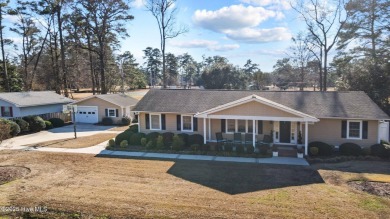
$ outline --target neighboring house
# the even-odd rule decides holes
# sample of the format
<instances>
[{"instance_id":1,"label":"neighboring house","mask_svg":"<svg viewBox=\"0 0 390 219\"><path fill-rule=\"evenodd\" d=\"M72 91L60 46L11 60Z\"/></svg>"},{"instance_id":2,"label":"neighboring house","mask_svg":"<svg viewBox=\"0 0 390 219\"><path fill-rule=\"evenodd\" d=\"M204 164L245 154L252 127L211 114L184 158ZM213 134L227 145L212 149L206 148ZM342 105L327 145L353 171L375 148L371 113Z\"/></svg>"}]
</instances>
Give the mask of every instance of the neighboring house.
<instances>
[{"instance_id":1,"label":"neighboring house","mask_svg":"<svg viewBox=\"0 0 390 219\"><path fill-rule=\"evenodd\" d=\"M53 113L58 113L63 111L63 105L68 104L74 102L74 101L58 94L53 91L30 91L28 92L18 92L0 93L0 105L1 109L0 116L5 118L20 117L31 115L41 115Z\"/></svg>"},{"instance_id":2,"label":"neighboring house","mask_svg":"<svg viewBox=\"0 0 390 219\"><path fill-rule=\"evenodd\" d=\"M195 133L203 135L205 143L216 141L216 132L222 132L225 138L232 139L234 133L255 133L253 142L262 140L264 135L271 135L275 144L297 145L300 131L302 138L302 142L305 146L305 153L307 154L308 143L314 141L320 141L337 146L346 142L352 142L365 147L376 143L382 138L386 138L379 133L388 133L388 123L382 122L390 118L363 92L352 91L348 92L319 92L253 91L205 90L156 90L151 90L139 101L134 110L139 116L139 126L140 132L167 132L195 134Z\"/></svg>"},{"instance_id":3,"label":"neighboring house","mask_svg":"<svg viewBox=\"0 0 390 219\"><path fill-rule=\"evenodd\" d=\"M134 113L130 110L137 104L138 100L134 98L128 96L124 94L106 94L102 95L94 95L77 101L72 104L77 105L76 122L83 123L96 123L101 122L104 117L109 117L113 118L114 122L120 122L123 117L134 118Z\"/></svg>"}]
</instances>

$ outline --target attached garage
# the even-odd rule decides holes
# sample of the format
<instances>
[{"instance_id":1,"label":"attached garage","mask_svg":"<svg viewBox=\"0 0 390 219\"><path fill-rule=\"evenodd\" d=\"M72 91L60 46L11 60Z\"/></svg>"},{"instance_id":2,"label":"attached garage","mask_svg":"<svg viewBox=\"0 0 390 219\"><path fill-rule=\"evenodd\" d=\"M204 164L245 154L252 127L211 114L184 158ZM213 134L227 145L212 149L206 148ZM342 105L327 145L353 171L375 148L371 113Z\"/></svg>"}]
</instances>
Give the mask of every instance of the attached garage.
<instances>
[{"instance_id":1,"label":"attached garage","mask_svg":"<svg viewBox=\"0 0 390 219\"><path fill-rule=\"evenodd\" d=\"M79 106L77 107L76 118L76 122L81 123L90 123L95 124L93 123L98 123L98 107L96 106Z\"/></svg>"}]
</instances>

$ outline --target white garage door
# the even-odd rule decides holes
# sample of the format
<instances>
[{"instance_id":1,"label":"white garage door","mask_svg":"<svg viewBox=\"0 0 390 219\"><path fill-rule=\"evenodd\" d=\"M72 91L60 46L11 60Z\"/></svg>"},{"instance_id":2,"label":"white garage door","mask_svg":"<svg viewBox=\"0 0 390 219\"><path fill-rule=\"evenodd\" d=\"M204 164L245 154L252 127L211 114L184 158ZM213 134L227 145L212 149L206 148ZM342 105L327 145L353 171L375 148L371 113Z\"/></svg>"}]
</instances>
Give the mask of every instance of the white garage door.
<instances>
[{"instance_id":1,"label":"white garage door","mask_svg":"<svg viewBox=\"0 0 390 219\"><path fill-rule=\"evenodd\" d=\"M96 106L78 106L77 109L76 118L76 122L81 123L98 123L98 107Z\"/></svg>"}]
</instances>

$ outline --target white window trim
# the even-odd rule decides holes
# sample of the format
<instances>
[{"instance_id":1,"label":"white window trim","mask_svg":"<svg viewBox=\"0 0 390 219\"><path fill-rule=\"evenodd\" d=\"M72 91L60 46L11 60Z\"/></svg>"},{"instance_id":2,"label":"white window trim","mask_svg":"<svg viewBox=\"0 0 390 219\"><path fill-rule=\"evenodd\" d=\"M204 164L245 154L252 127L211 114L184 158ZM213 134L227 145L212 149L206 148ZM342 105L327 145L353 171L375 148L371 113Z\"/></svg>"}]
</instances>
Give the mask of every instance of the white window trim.
<instances>
[{"instance_id":1,"label":"white window trim","mask_svg":"<svg viewBox=\"0 0 390 219\"><path fill-rule=\"evenodd\" d=\"M358 140L362 140L362 135L363 129L362 131L363 121L361 120L347 120L347 139ZM350 137L349 134L350 134L349 131L350 122L359 122L360 124L359 131L359 135L358 139L357 137Z\"/></svg>"},{"instance_id":2,"label":"white window trim","mask_svg":"<svg viewBox=\"0 0 390 219\"><path fill-rule=\"evenodd\" d=\"M253 132L248 132L249 127L248 123L253 123L253 120L237 119L225 119L225 132L226 134L243 133L251 133ZM238 132L238 120L244 120L245 122L245 132ZM228 129L228 120L234 120L235 124L235 131L233 132L229 132ZM257 121L255 124L256 128L254 129L257 130ZM256 132L255 134L257 134Z\"/></svg>"},{"instance_id":3,"label":"white window trim","mask_svg":"<svg viewBox=\"0 0 390 219\"><path fill-rule=\"evenodd\" d=\"M116 113L116 109L112 108L107 108L107 115L108 113L107 117L113 117L111 118L117 117ZM114 112L114 116L110 116L110 110L113 110Z\"/></svg>"},{"instance_id":4,"label":"white window trim","mask_svg":"<svg viewBox=\"0 0 390 219\"><path fill-rule=\"evenodd\" d=\"M154 114L149 114L149 124L150 130L162 130L161 118L161 114L160 114L152 113ZM159 129L156 129L152 128L152 115L157 115L159 118Z\"/></svg>"},{"instance_id":5,"label":"white window trim","mask_svg":"<svg viewBox=\"0 0 390 219\"><path fill-rule=\"evenodd\" d=\"M193 132L193 115L192 115L185 114L181 115L181 131L184 132ZM191 117L191 130L184 130L184 125L183 127L184 122L183 117Z\"/></svg>"},{"instance_id":6,"label":"white window trim","mask_svg":"<svg viewBox=\"0 0 390 219\"><path fill-rule=\"evenodd\" d=\"M237 123L235 119L226 119L225 122L225 133L229 134L233 134L234 132L229 132L228 129L228 120L234 120L235 124L235 132L237 130Z\"/></svg>"}]
</instances>

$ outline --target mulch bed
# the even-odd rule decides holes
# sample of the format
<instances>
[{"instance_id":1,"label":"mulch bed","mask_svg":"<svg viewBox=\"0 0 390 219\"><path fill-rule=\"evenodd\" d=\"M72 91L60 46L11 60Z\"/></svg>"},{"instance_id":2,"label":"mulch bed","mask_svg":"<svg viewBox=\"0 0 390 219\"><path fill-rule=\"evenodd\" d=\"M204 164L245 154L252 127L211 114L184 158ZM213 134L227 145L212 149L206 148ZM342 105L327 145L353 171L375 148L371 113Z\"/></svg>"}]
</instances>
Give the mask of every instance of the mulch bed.
<instances>
[{"instance_id":1,"label":"mulch bed","mask_svg":"<svg viewBox=\"0 0 390 219\"><path fill-rule=\"evenodd\" d=\"M379 196L384 197L390 198L390 183L375 182L365 181L350 181L352 182L348 182L348 185L355 189Z\"/></svg>"},{"instance_id":2,"label":"mulch bed","mask_svg":"<svg viewBox=\"0 0 390 219\"><path fill-rule=\"evenodd\" d=\"M21 178L30 173L30 169L25 167L15 166L0 166L0 185L4 184L17 179Z\"/></svg>"}]
</instances>

